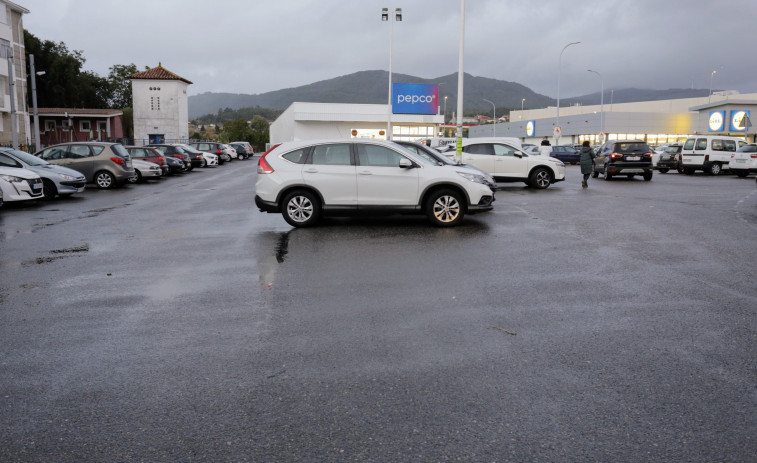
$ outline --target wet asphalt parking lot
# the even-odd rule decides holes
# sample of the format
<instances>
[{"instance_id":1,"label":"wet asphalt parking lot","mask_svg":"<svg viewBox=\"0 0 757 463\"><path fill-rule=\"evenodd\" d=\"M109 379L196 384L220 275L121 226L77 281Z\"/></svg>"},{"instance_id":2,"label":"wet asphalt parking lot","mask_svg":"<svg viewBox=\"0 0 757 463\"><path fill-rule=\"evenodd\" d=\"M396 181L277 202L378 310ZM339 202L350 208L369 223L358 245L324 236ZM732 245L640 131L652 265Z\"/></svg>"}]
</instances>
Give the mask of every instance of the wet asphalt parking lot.
<instances>
[{"instance_id":1,"label":"wet asphalt parking lot","mask_svg":"<svg viewBox=\"0 0 757 463\"><path fill-rule=\"evenodd\" d=\"M237 161L221 167L111 191L90 190L69 199L0 208L0 461L102 462L245 461L477 462L572 461L744 462L757 460L757 199L754 177L656 174L652 181L590 179L590 188L581 190L578 166L568 166L568 180L538 192L517 184L502 184L492 213L469 216L458 229L433 229L423 217L331 219L314 229L291 229L280 216L260 213L254 206L255 161Z\"/></svg>"}]
</instances>

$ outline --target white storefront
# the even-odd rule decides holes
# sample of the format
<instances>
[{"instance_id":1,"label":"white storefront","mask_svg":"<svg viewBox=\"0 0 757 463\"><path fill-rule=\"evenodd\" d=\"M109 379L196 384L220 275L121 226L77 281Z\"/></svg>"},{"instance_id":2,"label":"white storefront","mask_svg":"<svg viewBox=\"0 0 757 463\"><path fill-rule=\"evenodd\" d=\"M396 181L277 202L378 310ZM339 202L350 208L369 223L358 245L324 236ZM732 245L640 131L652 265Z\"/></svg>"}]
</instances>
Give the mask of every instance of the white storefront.
<instances>
[{"instance_id":1,"label":"white storefront","mask_svg":"<svg viewBox=\"0 0 757 463\"><path fill-rule=\"evenodd\" d=\"M388 112L388 106L380 104L354 104L294 102L270 125L270 144L292 141L331 138L365 138L386 139ZM391 114L392 140L410 140L437 136L439 125L443 122L443 115Z\"/></svg>"}]
</instances>

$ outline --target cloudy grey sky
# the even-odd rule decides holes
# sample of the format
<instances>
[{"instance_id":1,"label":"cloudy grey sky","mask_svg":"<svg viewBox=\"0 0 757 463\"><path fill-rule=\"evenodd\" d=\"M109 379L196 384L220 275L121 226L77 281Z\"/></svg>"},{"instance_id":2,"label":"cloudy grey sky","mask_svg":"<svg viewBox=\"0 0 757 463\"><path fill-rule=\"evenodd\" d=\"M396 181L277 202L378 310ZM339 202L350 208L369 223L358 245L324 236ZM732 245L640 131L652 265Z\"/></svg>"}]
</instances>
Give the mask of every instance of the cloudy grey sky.
<instances>
[{"instance_id":1,"label":"cloudy grey sky","mask_svg":"<svg viewBox=\"0 0 757 463\"><path fill-rule=\"evenodd\" d=\"M13 0L32 12L24 17L25 28L41 39L64 42L70 49L82 50L87 60L85 68L106 77L110 65L135 63L140 69L162 63L164 67L192 81L190 95L211 91L255 94L307 84L363 70L388 70L390 27L380 19L381 7L403 8L403 22L393 24L393 72L431 78L458 72L460 0L129 0ZM600 79L586 70L594 69L603 75L605 88L709 88L712 75L713 88L757 92L757 32L757 0L467 0L465 16L465 73L519 83L553 98L557 95L558 57L568 42L581 41L563 53L560 97L565 98L599 91Z\"/></svg>"}]
</instances>

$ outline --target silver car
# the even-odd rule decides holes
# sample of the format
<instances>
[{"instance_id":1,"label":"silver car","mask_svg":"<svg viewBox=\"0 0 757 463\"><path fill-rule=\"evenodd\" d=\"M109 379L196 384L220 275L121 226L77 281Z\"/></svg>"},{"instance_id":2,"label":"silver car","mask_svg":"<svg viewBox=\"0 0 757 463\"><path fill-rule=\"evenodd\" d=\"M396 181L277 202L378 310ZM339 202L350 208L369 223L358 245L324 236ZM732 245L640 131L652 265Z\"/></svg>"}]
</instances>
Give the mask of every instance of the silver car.
<instances>
[{"instance_id":1,"label":"silver car","mask_svg":"<svg viewBox=\"0 0 757 463\"><path fill-rule=\"evenodd\" d=\"M112 188L126 182L135 175L130 156L122 144L91 141L93 142L80 142L66 143L52 146L39 151L34 155L53 164L65 166L81 173L85 176L87 183L94 183L103 189Z\"/></svg>"},{"instance_id":2,"label":"silver car","mask_svg":"<svg viewBox=\"0 0 757 463\"><path fill-rule=\"evenodd\" d=\"M135 175L129 179L129 183L141 183L149 179L160 179L162 176L162 170L160 166L152 162L136 159L132 159L132 163L135 171Z\"/></svg>"},{"instance_id":3,"label":"silver car","mask_svg":"<svg viewBox=\"0 0 757 463\"><path fill-rule=\"evenodd\" d=\"M43 183L44 197L50 199L54 198L56 195L67 196L84 191L86 182L84 175L77 171L61 166L50 164L43 160L28 153L10 148L0 148L0 166L8 167L23 168L31 170L41 177Z\"/></svg>"}]
</instances>

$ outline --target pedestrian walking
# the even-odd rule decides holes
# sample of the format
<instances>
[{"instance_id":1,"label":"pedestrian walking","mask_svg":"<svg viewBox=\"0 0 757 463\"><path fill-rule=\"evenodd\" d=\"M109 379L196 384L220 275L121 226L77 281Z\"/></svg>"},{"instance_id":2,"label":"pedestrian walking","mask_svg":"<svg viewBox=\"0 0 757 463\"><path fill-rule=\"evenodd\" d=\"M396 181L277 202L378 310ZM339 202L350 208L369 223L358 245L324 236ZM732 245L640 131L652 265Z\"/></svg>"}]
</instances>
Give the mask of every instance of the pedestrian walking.
<instances>
[{"instance_id":1,"label":"pedestrian walking","mask_svg":"<svg viewBox=\"0 0 757 463\"><path fill-rule=\"evenodd\" d=\"M552 150L549 140L545 136L541 142L539 149L539 153L541 156L545 156L549 157Z\"/></svg>"},{"instance_id":2,"label":"pedestrian walking","mask_svg":"<svg viewBox=\"0 0 757 463\"><path fill-rule=\"evenodd\" d=\"M583 175L582 185L583 189L588 187L588 180L590 175L593 171L594 159L594 153L592 149L588 140L583 142L580 152L580 168Z\"/></svg>"}]
</instances>

